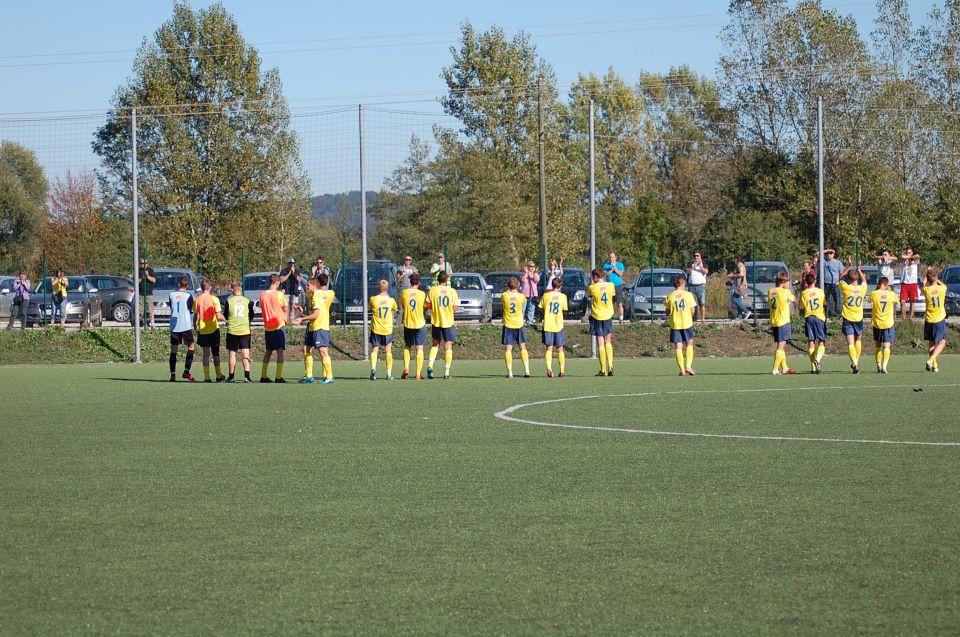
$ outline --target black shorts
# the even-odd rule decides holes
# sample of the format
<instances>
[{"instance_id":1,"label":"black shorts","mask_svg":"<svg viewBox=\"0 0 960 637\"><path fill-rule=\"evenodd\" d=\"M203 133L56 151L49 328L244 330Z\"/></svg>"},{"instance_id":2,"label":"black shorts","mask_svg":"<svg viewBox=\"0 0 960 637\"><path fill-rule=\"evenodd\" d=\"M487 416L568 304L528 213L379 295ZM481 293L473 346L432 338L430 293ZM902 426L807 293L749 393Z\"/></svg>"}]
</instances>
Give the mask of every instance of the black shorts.
<instances>
[{"instance_id":1,"label":"black shorts","mask_svg":"<svg viewBox=\"0 0 960 637\"><path fill-rule=\"evenodd\" d=\"M241 335L234 335L228 333L226 337L226 350L235 352L241 350L247 350L251 349L251 334Z\"/></svg>"},{"instance_id":2,"label":"black shorts","mask_svg":"<svg viewBox=\"0 0 960 637\"><path fill-rule=\"evenodd\" d=\"M188 330L180 332L171 332L170 337L170 345L179 345L183 344L188 346L194 344L194 334L192 330Z\"/></svg>"},{"instance_id":3,"label":"black shorts","mask_svg":"<svg viewBox=\"0 0 960 637\"><path fill-rule=\"evenodd\" d=\"M221 334L219 328L210 334L198 334L196 342L199 347L209 347L219 351L221 340Z\"/></svg>"}]
</instances>

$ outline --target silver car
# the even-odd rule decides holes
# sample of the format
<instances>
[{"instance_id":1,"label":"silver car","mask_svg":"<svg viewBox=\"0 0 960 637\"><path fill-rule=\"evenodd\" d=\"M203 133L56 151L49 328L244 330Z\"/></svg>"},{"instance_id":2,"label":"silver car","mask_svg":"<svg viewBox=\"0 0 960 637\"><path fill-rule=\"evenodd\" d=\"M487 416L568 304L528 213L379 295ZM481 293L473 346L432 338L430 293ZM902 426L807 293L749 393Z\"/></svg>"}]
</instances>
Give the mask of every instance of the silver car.
<instances>
[{"instance_id":1,"label":"silver car","mask_svg":"<svg viewBox=\"0 0 960 637\"><path fill-rule=\"evenodd\" d=\"M640 272L634 281L624 289L625 301L625 315L632 320L651 317L651 310L654 317L666 315L665 308L665 297L674 290L674 281L677 276L686 278L685 274L681 269L661 268L652 269L646 268ZM651 298L651 283L653 287Z\"/></svg>"},{"instance_id":2,"label":"silver car","mask_svg":"<svg viewBox=\"0 0 960 637\"><path fill-rule=\"evenodd\" d=\"M11 313L13 297L14 297L13 288L13 283L17 277L12 275L0 275L0 317L8 319Z\"/></svg>"},{"instance_id":3,"label":"silver car","mask_svg":"<svg viewBox=\"0 0 960 637\"><path fill-rule=\"evenodd\" d=\"M756 262L745 262L747 286L743 293L743 302L746 307L758 316L769 316L769 303L767 297L769 290L776 286L776 279L779 272L790 273L785 263L777 261L758 261Z\"/></svg>"},{"instance_id":4,"label":"silver car","mask_svg":"<svg viewBox=\"0 0 960 637\"><path fill-rule=\"evenodd\" d=\"M455 320L474 320L482 322L491 322L493 312L493 288L480 273L469 272L454 272L450 277L449 285L456 290L461 303L455 312ZM426 281L420 285L425 293L429 293L432 281ZM429 317L429 309L425 314Z\"/></svg>"},{"instance_id":5,"label":"silver car","mask_svg":"<svg viewBox=\"0 0 960 637\"><path fill-rule=\"evenodd\" d=\"M103 321L102 304L94 281L85 276L69 276L68 281L65 314L67 323L78 323L85 327L100 327ZM41 283L37 285L30 297L27 315L28 326L52 321L53 316L53 299L51 281L51 277L47 277Z\"/></svg>"},{"instance_id":6,"label":"silver car","mask_svg":"<svg viewBox=\"0 0 960 637\"><path fill-rule=\"evenodd\" d=\"M200 279L192 270L187 269L155 268L156 282L153 286L153 301L155 320L160 321L169 321L171 312L169 305L169 293L179 290L179 279L187 276L189 283L189 289L195 293L200 293Z\"/></svg>"}]
</instances>

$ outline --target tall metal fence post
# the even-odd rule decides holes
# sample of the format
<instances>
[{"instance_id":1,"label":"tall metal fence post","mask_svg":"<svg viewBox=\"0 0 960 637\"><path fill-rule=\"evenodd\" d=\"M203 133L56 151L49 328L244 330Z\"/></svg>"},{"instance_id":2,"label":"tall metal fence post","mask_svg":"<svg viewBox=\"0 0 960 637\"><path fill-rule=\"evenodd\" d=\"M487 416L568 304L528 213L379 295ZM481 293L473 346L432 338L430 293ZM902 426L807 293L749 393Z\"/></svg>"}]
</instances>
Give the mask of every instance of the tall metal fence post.
<instances>
[{"instance_id":1,"label":"tall metal fence post","mask_svg":"<svg viewBox=\"0 0 960 637\"><path fill-rule=\"evenodd\" d=\"M817 129L817 153L818 187L818 278L821 288L824 284L824 256L825 244L824 221L824 158L823 135L823 100L822 96L818 96Z\"/></svg>"},{"instance_id":2,"label":"tall metal fence post","mask_svg":"<svg viewBox=\"0 0 960 637\"><path fill-rule=\"evenodd\" d=\"M652 241L649 246L650 285L650 318L651 326L654 322L654 275L653 271L655 266L655 246Z\"/></svg>"},{"instance_id":3,"label":"tall metal fence post","mask_svg":"<svg viewBox=\"0 0 960 637\"><path fill-rule=\"evenodd\" d=\"M138 198L138 171L137 148L137 117L136 108L131 108L131 154L132 198L133 248L134 276L134 316L139 316L140 291L139 286L140 275L139 262L139 221ZM135 319L134 323L135 341L135 362L142 363L141 340L141 321Z\"/></svg>"},{"instance_id":4,"label":"tall metal fence post","mask_svg":"<svg viewBox=\"0 0 960 637\"><path fill-rule=\"evenodd\" d=\"M859 265L860 263L860 242L858 239L855 244L855 256L854 265Z\"/></svg>"},{"instance_id":5,"label":"tall metal fence post","mask_svg":"<svg viewBox=\"0 0 960 637\"><path fill-rule=\"evenodd\" d=\"M538 80L538 143L539 165L539 224L541 263L542 271L547 270L547 228L545 156L544 121L543 88L543 77Z\"/></svg>"},{"instance_id":6,"label":"tall metal fence post","mask_svg":"<svg viewBox=\"0 0 960 637\"><path fill-rule=\"evenodd\" d=\"M751 266L752 272L751 276L752 282L752 296L753 298L752 303L754 328L758 328L757 293L757 287L756 289L757 281L756 274L757 250L755 242L751 247L751 257L752 261Z\"/></svg>"},{"instance_id":7,"label":"tall metal fence post","mask_svg":"<svg viewBox=\"0 0 960 637\"><path fill-rule=\"evenodd\" d=\"M367 228L365 189L365 157L364 134L364 108L361 103L358 108L359 156L360 211L361 217L361 241L362 263L362 289L361 310L363 318L363 338L364 360L369 360L369 318L367 314L367 309L369 293L368 286Z\"/></svg>"},{"instance_id":8,"label":"tall metal fence post","mask_svg":"<svg viewBox=\"0 0 960 637\"><path fill-rule=\"evenodd\" d=\"M45 326L47 325L47 319L46 310L48 306L47 299L47 292L46 279L48 274L47 269L46 257L45 252L42 253L41 266L41 287L43 295L43 300L41 308L41 324ZM53 321L52 300L51 298L50 313L50 324L52 325ZM51 287L51 297L52 295L52 285Z\"/></svg>"},{"instance_id":9,"label":"tall metal fence post","mask_svg":"<svg viewBox=\"0 0 960 637\"><path fill-rule=\"evenodd\" d=\"M239 280L242 285L244 275L246 271L245 258L245 248L241 246L241 267L239 276Z\"/></svg>"},{"instance_id":10,"label":"tall metal fence post","mask_svg":"<svg viewBox=\"0 0 960 637\"><path fill-rule=\"evenodd\" d=\"M590 270L596 269L596 220L595 197L595 161L594 116L594 103L592 97L589 103L589 188L590 242L589 246L590 252ZM591 354L592 358L597 358L596 343L596 339L591 338Z\"/></svg>"},{"instance_id":11,"label":"tall metal fence post","mask_svg":"<svg viewBox=\"0 0 960 637\"><path fill-rule=\"evenodd\" d=\"M339 292L340 296L341 318L341 325L345 326L348 324L346 300L346 271L345 271L347 256L346 247L341 245L340 289Z\"/></svg>"}]
</instances>

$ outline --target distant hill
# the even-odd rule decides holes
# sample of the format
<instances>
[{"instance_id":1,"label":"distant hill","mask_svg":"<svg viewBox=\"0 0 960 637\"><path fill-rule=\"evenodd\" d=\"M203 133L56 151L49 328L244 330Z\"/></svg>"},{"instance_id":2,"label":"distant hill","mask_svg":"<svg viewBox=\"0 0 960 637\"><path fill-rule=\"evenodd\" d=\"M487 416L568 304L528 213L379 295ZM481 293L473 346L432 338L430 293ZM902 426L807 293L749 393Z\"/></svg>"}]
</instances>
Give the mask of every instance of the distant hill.
<instances>
[{"instance_id":1,"label":"distant hill","mask_svg":"<svg viewBox=\"0 0 960 637\"><path fill-rule=\"evenodd\" d=\"M351 191L346 193L326 194L311 197L312 218L319 220L326 220L333 224L337 223L341 213L348 213L351 228L360 228L360 191ZM366 200L368 211L368 230L372 231L373 219L369 212L370 208L379 201L376 191L367 191Z\"/></svg>"}]
</instances>

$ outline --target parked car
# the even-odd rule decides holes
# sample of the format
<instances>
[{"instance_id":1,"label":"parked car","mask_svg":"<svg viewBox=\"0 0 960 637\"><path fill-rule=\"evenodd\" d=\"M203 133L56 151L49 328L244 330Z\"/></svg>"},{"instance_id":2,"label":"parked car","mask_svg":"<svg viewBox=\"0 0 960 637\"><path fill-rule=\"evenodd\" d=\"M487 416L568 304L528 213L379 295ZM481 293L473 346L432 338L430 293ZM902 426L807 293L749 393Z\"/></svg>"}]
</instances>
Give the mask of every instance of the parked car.
<instances>
[{"instance_id":1,"label":"parked car","mask_svg":"<svg viewBox=\"0 0 960 637\"><path fill-rule=\"evenodd\" d=\"M169 293L178 290L180 277L187 277L189 281L189 290L196 294L200 292L200 279L196 273L189 269L165 268L155 268L156 282L153 287L153 295L154 315L156 321L169 321L171 310L169 306Z\"/></svg>"},{"instance_id":2,"label":"parked car","mask_svg":"<svg viewBox=\"0 0 960 637\"><path fill-rule=\"evenodd\" d=\"M585 316L589 304L587 298L586 291L589 281L587 273L581 269L564 267L562 276L563 284L562 292L567 296L568 309L564 314L564 319L579 320ZM541 281L538 285L538 290L540 297L546 292L546 282L545 277L541 277ZM542 312L538 308L538 316L542 316Z\"/></svg>"},{"instance_id":3,"label":"parked car","mask_svg":"<svg viewBox=\"0 0 960 637\"><path fill-rule=\"evenodd\" d=\"M361 321L365 310L369 317L368 300L363 298L362 262L356 261L347 264L336 273L333 280L332 289L337 297L331 307L331 320L343 322L343 308L345 304L347 324L351 321ZM368 295L372 296L378 293L378 285L380 280L386 280L389 286L388 292L392 297L397 298L396 282L397 274L397 265L391 260L367 260L367 271Z\"/></svg>"},{"instance_id":4,"label":"parked car","mask_svg":"<svg viewBox=\"0 0 960 637\"><path fill-rule=\"evenodd\" d=\"M78 323L85 327L98 327L102 325L103 317L101 301L94 281L85 276L69 276L68 281L66 307L66 323ZM35 325L52 320L53 312L53 301L51 277L47 277L37 285L30 297L27 313L27 325Z\"/></svg>"},{"instance_id":5,"label":"parked car","mask_svg":"<svg viewBox=\"0 0 960 637\"><path fill-rule=\"evenodd\" d=\"M488 284L492 286L492 318L502 318L502 307L501 296L503 292L507 290L507 283L511 277L515 277L519 280L522 276L522 272L504 271L488 272L485 278Z\"/></svg>"},{"instance_id":6,"label":"parked car","mask_svg":"<svg viewBox=\"0 0 960 637\"><path fill-rule=\"evenodd\" d=\"M960 315L960 265L950 265L945 268L940 277L948 289L946 296L946 310L949 315Z\"/></svg>"},{"instance_id":7,"label":"parked car","mask_svg":"<svg viewBox=\"0 0 960 637\"><path fill-rule=\"evenodd\" d=\"M133 302L135 293L133 280L127 277L110 275L93 274L85 276L97 290L101 301L102 311L106 319L124 323L133 323Z\"/></svg>"},{"instance_id":8,"label":"parked car","mask_svg":"<svg viewBox=\"0 0 960 637\"><path fill-rule=\"evenodd\" d=\"M0 318L4 318L8 319L11 313L13 297L14 297L13 288L13 282L18 277L11 275L0 275Z\"/></svg>"},{"instance_id":9,"label":"parked car","mask_svg":"<svg viewBox=\"0 0 960 637\"><path fill-rule=\"evenodd\" d=\"M758 261L756 262L745 262L747 286L743 294L744 305L759 317L764 316L769 317L769 305L767 299L767 292L775 286L777 275L781 272L790 273L785 263L777 261Z\"/></svg>"},{"instance_id":10,"label":"parked car","mask_svg":"<svg viewBox=\"0 0 960 637\"><path fill-rule=\"evenodd\" d=\"M665 316L665 297L675 289L673 282L678 275L686 279L685 273L680 269L668 268L656 268L652 270L644 268L637 276L632 283L624 287L624 305L625 317L632 319L651 318L651 300L653 317ZM651 282L653 287L651 296Z\"/></svg>"},{"instance_id":11,"label":"parked car","mask_svg":"<svg viewBox=\"0 0 960 637\"><path fill-rule=\"evenodd\" d=\"M450 278L449 285L457 291L460 303L454 315L456 320L476 320L482 322L488 322L492 319L493 311L493 286L489 284L481 274L469 272L454 272ZM426 285L420 285L426 294L432 285L432 281L425 281ZM429 308L424 315L429 316Z\"/></svg>"}]
</instances>

